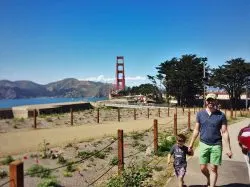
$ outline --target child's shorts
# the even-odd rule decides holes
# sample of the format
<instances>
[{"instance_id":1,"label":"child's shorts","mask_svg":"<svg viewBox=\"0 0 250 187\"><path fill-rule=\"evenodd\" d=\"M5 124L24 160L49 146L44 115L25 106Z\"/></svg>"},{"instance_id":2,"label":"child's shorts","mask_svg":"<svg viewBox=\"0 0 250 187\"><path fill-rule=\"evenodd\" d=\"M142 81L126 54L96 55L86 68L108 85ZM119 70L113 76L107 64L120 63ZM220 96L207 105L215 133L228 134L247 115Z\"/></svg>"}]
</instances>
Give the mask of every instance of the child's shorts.
<instances>
[{"instance_id":1,"label":"child's shorts","mask_svg":"<svg viewBox=\"0 0 250 187\"><path fill-rule=\"evenodd\" d=\"M184 177L186 172L186 167L174 167L175 171L175 175L178 177Z\"/></svg>"}]
</instances>

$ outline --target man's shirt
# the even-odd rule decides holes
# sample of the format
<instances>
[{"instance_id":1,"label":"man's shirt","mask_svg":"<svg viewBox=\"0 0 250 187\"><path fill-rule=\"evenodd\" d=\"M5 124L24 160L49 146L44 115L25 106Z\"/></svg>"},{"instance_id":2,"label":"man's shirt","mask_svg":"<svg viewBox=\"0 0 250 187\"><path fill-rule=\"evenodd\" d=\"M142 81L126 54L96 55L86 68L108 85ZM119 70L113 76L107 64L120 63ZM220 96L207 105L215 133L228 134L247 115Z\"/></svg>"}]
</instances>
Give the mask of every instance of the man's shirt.
<instances>
[{"instance_id":1,"label":"man's shirt","mask_svg":"<svg viewBox=\"0 0 250 187\"><path fill-rule=\"evenodd\" d=\"M227 120L225 116L221 111L217 110L216 110L209 115L207 111L205 110L201 110L203 111L198 112L196 118L197 123L201 124L200 125L200 130L199 128L200 136L200 141L206 144L211 145L221 145L222 143L222 138L221 133L220 131L223 124L226 125L227 125Z\"/></svg>"}]
</instances>

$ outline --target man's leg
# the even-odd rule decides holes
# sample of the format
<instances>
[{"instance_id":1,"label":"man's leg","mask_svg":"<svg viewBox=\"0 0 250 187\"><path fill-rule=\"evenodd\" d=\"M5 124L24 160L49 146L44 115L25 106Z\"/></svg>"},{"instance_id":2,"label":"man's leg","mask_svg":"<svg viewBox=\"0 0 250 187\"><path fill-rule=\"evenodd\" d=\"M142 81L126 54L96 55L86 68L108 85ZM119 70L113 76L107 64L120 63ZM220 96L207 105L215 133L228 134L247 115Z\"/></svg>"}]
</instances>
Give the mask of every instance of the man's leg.
<instances>
[{"instance_id":1,"label":"man's leg","mask_svg":"<svg viewBox=\"0 0 250 187\"><path fill-rule=\"evenodd\" d=\"M210 167L211 167L210 176L210 187L215 187L217 181L218 175L218 171L217 173L218 169L218 166L216 165L211 164Z\"/></svg>"},{"instance_id":2,"label":"man's leg","mask_svg":"<svg viewBox=\"0 0 250 187\"><path fill-rule=\"evenodd\" d=\"M210 158L211 158L210 161L210 165L211 169L210 174L210 186L213 187L215 186L217 181L218 175L218 166L221 165L222 159L222 146L220 145L216 145L212 146L212 148Z\"/></svg>"},{"instance_id":3,"label":"man's leg","mask_svg":"<svg viewBox=\"0 0 250 187\"><path fill-rule=\"evenodd\" d=\"M210 174L208 169L207 164L200 164L200 167L201 171L203 174L207 179L207 185L210 185Z\"/></svg>"},{"instance_id":4,"label":"man's leg","mask_svg":"<svg viewBox=\"0 0 250 187\"><path fill-rule=\"evenodd\" d=\"M207 181L207 185L211 184L210 183L210 175L207 164L210 162L210 158L211 146L205 144L201 142L200 142L199 146L200 156L199 154L200 169L204 176L206 177Z\"/></svg>"}]
</instances>

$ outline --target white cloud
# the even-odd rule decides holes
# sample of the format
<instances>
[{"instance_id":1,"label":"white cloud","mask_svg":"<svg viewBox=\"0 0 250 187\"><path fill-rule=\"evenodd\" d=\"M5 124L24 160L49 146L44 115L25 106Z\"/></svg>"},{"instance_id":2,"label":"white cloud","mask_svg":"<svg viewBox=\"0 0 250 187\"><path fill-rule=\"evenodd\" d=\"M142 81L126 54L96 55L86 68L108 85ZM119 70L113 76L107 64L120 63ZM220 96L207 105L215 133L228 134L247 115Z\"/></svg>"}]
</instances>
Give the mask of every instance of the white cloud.
<instances>
[{"instance_id":1,"label":"white cloud","mask_svg":"<svg viewBox=\"0 0 250 187\"><path fill-rule=\"evenodd\" d=\"M137 76L131 77L133 76L127 76L129 77L125 77L126 86L137 86L141 84L149 83L149 80L145 77L141 76ZM89 77L81 79L79 80L84 80L100 82L109 83L113 83L114 85L115 81L115 77L111 78L109 77L105 77L104 75L100 75L96 77Z\"/></svg>"}]
</instances>

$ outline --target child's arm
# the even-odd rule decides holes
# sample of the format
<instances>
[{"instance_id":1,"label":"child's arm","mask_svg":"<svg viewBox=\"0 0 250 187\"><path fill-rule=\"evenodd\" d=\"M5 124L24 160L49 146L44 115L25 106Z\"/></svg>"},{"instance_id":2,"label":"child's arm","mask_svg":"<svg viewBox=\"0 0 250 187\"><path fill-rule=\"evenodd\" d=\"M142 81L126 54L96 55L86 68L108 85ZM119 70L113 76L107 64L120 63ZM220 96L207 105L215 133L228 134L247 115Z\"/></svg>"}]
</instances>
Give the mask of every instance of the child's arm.
<instances>
[{"instance_id":1,"label":"child's arm","mask_svg":"<svg viewBox=\"0 0 250 187\"><path fill-rule=\"evenodd\" d=\"M167 164L169 165L171 161L171 156L172 156L169 152L167 160Z\"/></svg>"}]
</instances>

